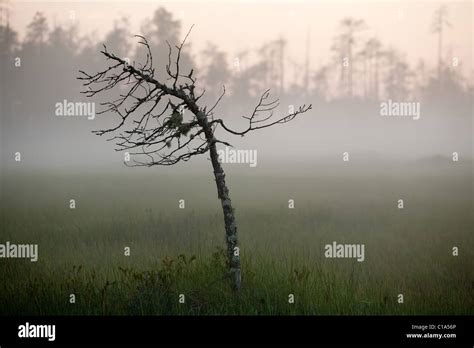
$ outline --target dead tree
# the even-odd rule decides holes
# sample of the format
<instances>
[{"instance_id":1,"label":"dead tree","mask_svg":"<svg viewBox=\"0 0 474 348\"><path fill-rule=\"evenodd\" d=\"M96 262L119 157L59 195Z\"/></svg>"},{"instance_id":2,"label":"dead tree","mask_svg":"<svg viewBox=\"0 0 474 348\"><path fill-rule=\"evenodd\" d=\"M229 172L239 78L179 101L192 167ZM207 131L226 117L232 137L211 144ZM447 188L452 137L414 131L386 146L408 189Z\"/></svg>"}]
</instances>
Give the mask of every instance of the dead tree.
<instances>
[{"instance_id":1,"label":"dead tree","mask_svg":"<svg viewBox=\"0 0 474 348\"><path fill-rule=\"evenodd\" d=\"M145 62L141 64L132 64L108 51L105 45L101 52L109 63L107 69L91 75L81 70L78 79L82 80L85 88L82 92L88 97L93 97L102 92L111 92L123 88L117 99L100 103L104 107L96 114L113 113L118 117L118 123L111 128L94 131L98 135L111 134L110 140L115 142L117 151L127 151L133 161L124 163L129 166L140 166L173 165L199 155L209 153L218 193L224 216L229 274L234 289L239 290L241 286L241 264L238 249L237 227L234 212L225 179L224 171L218 157L216 143L232 146L225 141L216 138L215 131L219 127L232 134L242 136L250 132L291 121L300 114L310 110L312 106L301 106L293 112L280 117L274 117L273 113L279 104L278 99L269 101L269 89L263 93L250 116L242 116L248 121L248 125L243 131L234 130L214 115L214 110L225 94L225 87L214 105L209 108L200 106L199 101L203 94L196 91L196 80L193 69L185 74L180 68L180 57L187 38L189 31L181 44L172 49L170 43L166 71L168 76L166 80L156 78L150 46L145 38L137 35L140 44L144 47L146 54ZM177 53L172 65L171 58L173 52Z\"/></svg>"}]
</instances>

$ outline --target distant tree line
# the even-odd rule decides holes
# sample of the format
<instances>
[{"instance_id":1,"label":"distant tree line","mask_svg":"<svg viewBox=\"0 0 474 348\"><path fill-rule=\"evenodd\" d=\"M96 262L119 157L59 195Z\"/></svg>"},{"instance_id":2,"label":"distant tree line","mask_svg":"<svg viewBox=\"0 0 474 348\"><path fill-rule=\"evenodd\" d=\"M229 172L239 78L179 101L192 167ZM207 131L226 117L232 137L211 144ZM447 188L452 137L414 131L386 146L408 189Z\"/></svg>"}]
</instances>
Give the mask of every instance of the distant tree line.
<instances>
[{"instance_id":1,"label":"distant tree line","mask_svg":"<svg viewBox=\"0 0 474 348\"><path fill-rule=\"evenodd\" d=\"M282 37L265 43L255 52L243 51L231 57L211 42L194 57L189 49L181 58L182 68L196 67L198 79L197 85L206 90L206 99L215 100L221 93L223 84L227 89L226 98L231 101L234 110L239 108L240 102L259 95L268 88L281 96L282 101L291 100L294 105L304 100L323 104L347 101L364 103L390 98L396 100L442 101L469 104L472 98L473 82L461 75L459 67L462 63L452 56L443 40L444 34L450 25L446 8L442 7L434 15L432 31L438 39L437 67L429 67L421 58L415 66L410 66L404 54L392 47L385 45L376 37L364 38L363 34L369 25L362 20L350 18L342 19L334 39L329 60L326 64L318 66L307 61L302 67L287 55L287 41ZM17 32L4 21L0 24L1 85L1 109L4 126L26 127L25 132L41 132L54 119L43 116L54 113L54 104L65 99L78 98L80 86L75 79L78 67L94 70L103 63L96 54L102 47L102 42L107 42L109 50L123 57L129 57L130 61L143 61L132 48L133 36L126 18L118 20L100 43L94 38L79 35L77 26L51 26L44 14L37 12L29 24L23 40L19 40ZM168 62L168 45L174 45L182 39L182 25L166 8L158 8L150 19L142 23L141 34L149 40L154 59ZM164 64L157 64L157 77L165 78ZM250 60L250 53L258 58ZM42 122L35 122L34 118L40 118Z\"/></svg>"}]
</instances>

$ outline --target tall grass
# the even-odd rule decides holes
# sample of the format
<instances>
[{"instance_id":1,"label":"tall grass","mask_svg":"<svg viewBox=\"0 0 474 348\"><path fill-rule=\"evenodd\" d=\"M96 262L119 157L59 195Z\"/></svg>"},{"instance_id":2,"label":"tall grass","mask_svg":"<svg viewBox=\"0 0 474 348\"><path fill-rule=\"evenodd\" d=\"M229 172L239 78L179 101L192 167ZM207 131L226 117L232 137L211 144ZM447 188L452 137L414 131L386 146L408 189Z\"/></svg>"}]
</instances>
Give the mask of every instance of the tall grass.
<instances>
[{"instance_id":1,"label":"tall grass","mask_svg":"<svg viewBox=\"0 0 474 348\"><path fill-rule=\"evenodd\" d=\"M4 178L0 243L39 243L39 259L36 263L19 259L0 259L0 314L76 314L201 315L234 314L255 315L472 314L474 306L473 235L471 179L469 170L421 170L414 166L400 173L361 170L343 176L337 171L314 175L229 175L231 194L236 210L243 265L243 290L237 295L231 291L226 275L223 222L213 183L208 176L132 174L126 175L74 175L70 173L50 175L15 174ZM324 257L324 245L332 242L365 244L365 262L358 262L354 259L328 259ZM405 200L405 209L398 210L396 203L400 197ZM69 198L76 199L77 209L69 210ZM179 209L177 201L182 198L186 200L186 209ZM452 246L459 246L459 257L452 256ZM296 200L295 209L288 209L289 198ZM76 294L76 304L69 303L69 294ZM288 303L288 294L295 294L295 304ZM404 304L397 303L397 294L404 294ZM131 256L124 256L125 246L131 247ZM179 303L179 294L185 294L185 303Z\"/></svg>"}]
</instances>

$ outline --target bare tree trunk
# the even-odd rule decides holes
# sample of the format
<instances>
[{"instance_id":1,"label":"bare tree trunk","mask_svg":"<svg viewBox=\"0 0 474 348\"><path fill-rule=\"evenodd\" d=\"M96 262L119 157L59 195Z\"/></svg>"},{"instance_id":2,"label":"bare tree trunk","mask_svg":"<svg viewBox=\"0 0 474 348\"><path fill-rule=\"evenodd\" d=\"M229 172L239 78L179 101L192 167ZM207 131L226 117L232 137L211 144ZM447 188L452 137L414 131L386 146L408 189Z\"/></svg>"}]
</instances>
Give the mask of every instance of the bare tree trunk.
<instances>
[{"instance_id":1,"label":"bare tree trunk","mask_svg":"<svg viewBox=\"0 0 474 348\"><path fill-rule=\"evenodd\" d=\"M197 102L202 95L195 96L195 80L192 69L187 76L179 72L181 51L190 32L189 30L183 41L177 48L177 56L174 71L170 70L171 61L166 68L169 79L173 84L163 83L153 77L152 53L146 38L139 36L139 44L144 45L147 51L146 64L130 65L124 60L108 52L105 44L102 54L115 62L107 68L91 76L82 70L79 79L84 81L83 85L88 87L83 93L88 97L92 97L101 92L107 91L121 85L123 81L133 76L134 81L127 93L121 93L117 100L106 103L107 107L101 112L113 112L121 116L122 122L116 127L94 131L96 135L102 135L122 128L129 136L118 135L114 137L117 146L122 150L145 146L152 146L153 150L134 153L140 155L147 155L150 159L147 163L137 162L136 166L173 165L209 151L218 193L224 216L229 273L235 290L241 290L241 266L235 217L225 180L225 174L220 163L216 147L217 142L228 144L215 138L214 132L218 126L229 133L242 136L249 132L289 122L298 115L306 112L312 108L311 104L302 106L283 117L266 122L273 116L273 111L279 106L279 99L269 101L269 88L262 94L252 114L246 118L249 122L248 127L240 132L227 127L222 119L215 119L212 111L223 97L225 90L210 110L198 106ZM151 100L155 100L155 107L164 98L169 100L164 112L157 116L152 114L153 108L142 115L140 121L135 120L132 115L137 108ZM182 123L177 127L168 121L178 113L182 113L181 105L194 115L193 120L186 124ZM170 105L171 116L160 124L149 127L141 125L143 120L163 115ZM181 130L185 125L188 133L192 128L196 132L189 135L183 143L173 141L174 149L164 153L162 151L166 146L171 147L171 139L180 138L187 133ZM122 106L129 97L138 100L130 110ZM126 118L133 120L134 125L128 131L123 128ZM134 93L140 88L146 89L146 97ZM284 42L281 38L281 63L283 60ZM189 145L196 136L202 143ZM283 68L280 75L282 86L284 81ZM260 117L259 113L267 113L267 118ZM178 105L173 105L175 98L179 101ZM136 137L140 137L140 143L136 143ZM206 139L201 137L203 131ZM185 84L179 83L185 79ZM151 136L144 136L150 132ZM169 57L172 51L170 46ZM116 71L117 66L122 68Z\"/></svg>"},{"instance_id":2,"label":"bare tree trunk","mask_svg":"<svg viewBox=\"0 0 474 348\"><path fill-rule=\"evenodd\" d=\"M238 247L237 227L234 212L229 194L229 191L225 181L225 173L219 161L216 146L216 140L206 118L204 121L206 138L209 144L209 151L216 183L218 195L218 197L221 201L224 218L226 235L227 255L230 269L229 271L234 290L239 291L241 287L241 272L240 251Z\"/></svg>"}]
</instances>

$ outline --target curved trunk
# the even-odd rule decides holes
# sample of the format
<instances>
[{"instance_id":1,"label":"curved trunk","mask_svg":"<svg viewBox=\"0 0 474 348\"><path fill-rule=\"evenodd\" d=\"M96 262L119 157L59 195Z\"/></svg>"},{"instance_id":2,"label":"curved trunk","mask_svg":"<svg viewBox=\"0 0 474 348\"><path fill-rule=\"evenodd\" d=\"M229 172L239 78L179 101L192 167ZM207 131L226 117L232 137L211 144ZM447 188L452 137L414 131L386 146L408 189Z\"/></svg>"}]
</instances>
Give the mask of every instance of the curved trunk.
<instances>
[{"instance_id":1,"label":"curved trunk","mask_svg":"<svg viewBox=\"0 0 474 348\"><path fill-rule=\"evenodd\" d=\"M198 118L202 127L203 127L207 142L209 145L209 151L215 179L219 199L220 199L223 212L225 225L227 253L229 272L232 282L233 289L237 291L241 289L241 271L240 252L238 245L237 229L234 212L229 194L229 190L226 184L224 171L219 161L216 145L216 140L213 134L212 128L203 114L198 114Z\"/></svg>"},{"instance_id":2,"label":"curved trunk","mask_svg":"<svg viewBox=\"0 0 474 348\"><path fill-rule=\"evenodd\" d=\"M218 196L221 202L224 217L226 236L227 254L233 288L238 291L241 286L241 273L240 252L238 248L237 228L235 218L234 212L229 195L229 191L225 181L225 174L218 158L215 142L210 145L210 156L213 168L217 188Z\"/></svg>"}]
</instances>

